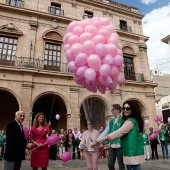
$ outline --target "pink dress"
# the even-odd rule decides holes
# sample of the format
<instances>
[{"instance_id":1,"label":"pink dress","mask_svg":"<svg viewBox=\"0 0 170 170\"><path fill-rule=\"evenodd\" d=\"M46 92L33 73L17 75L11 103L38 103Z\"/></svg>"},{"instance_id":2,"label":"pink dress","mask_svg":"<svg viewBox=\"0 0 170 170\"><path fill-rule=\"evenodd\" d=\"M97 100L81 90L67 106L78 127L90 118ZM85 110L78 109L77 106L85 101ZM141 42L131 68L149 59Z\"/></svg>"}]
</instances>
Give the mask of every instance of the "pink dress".
<instances>
[{"instance_id":1,"label":"pink dress","mask_svg":"<svg viewBox=\"0 0 170 170\"><path fill-rule=\"evenodd\" d=\"M40 167L38 168L43 168L48 167L49 151L48 145L46 143L45 145L38 148L36 147L38 146L34 146L32 147L31 156L31 167L37 168ZM49 136L50 131L48 126L46 125L40 130L39 130L34 126L32 126L30 133L30 139L33 139L35 142L43 144L46 142L47 136L48 134Z\"/></svg>"}]
</instances>

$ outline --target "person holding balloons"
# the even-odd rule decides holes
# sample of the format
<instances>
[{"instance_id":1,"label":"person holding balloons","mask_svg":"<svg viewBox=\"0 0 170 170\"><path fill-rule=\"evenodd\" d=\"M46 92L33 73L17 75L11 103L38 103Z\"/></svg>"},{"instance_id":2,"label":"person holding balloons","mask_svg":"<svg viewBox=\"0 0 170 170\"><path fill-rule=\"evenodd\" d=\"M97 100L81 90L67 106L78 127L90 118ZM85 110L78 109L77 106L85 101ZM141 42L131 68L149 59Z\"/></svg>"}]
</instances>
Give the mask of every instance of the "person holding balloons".
<instances>
[{"instance_id":1,"label":"person holding balloons","mask_svg":"<svg viewBox=\"0 0 170 170\"><path fill-rule=\"evenodd\" d=\"M144 146L145 160L149 160L150 159L149 146L149 134L147 134L145 130L143 130L143 134Z\"/></svg>"},{"instance_id":2,"label":"person holding balloons","mask_svg":"<svg viewBox=\"0 0 170 170\"><path fill-rule=\"evenodd\" d=\"M163 159L165 159L165 155L166 153L166 158L169 158L168 153L168 146L167 142L168 130L167 132L166 127L164 123L161 127L160 134L159 133L159 138L161 145L163 157Z\"/></svg>"},{"instance_id":3,"label":"person holding balloons","mask_svg":"<svg viewBox=\"0 0 170 170\"><path fill-rule=\"evenodd\" d=\"M51 133L51 124L50 122L47 126L47 122L45 116L46 115L42 112L40 112L35 116L34 120L32 128L31 126L30 136L30 140L33 144L33 146L31 152L31 164L32 170L38 170L39 167L43 169L41 170L47 170L48 165L49 153L49 149L47 144L46 143L47 135L48 137Z\"/></svg>"},{"instance_id":4,"label":"person holding balloons","mask_svg":"<svg viewBox=\"0 0 170 170\"><path fill-rule=\"evenodd\" d=\"M159 143L158 139L157 141L157 137L156 133L153 132L153 127L151 127L149 128L150 132L149 136L151 148L152 154L152 159L156 158L155 157L155 155L157 159L159 159L158 156L157 146Z\"/></svg>"},{"instance_id":5,"label":"person holding balloons","mask_svg":"<svg viewBox=\"0 0 170 170\"><path fill-rule=\"evenodd\" d=\"M133 101L125 101L123 104L122 111L123 109L123 115L122 120L123 118L123 123L121 127L117 130L104 137L97 140L94 143L91 147L92 147L105 141L111 141L114 139L120 138L121 142L121 152L123 156L123 161L126 166L127 166L127 170L140 170L140 164L145 162L144 155L143 139L142 134L144 126L144 122L140 111L136 105Z\"/></svg>"}]
</instances>

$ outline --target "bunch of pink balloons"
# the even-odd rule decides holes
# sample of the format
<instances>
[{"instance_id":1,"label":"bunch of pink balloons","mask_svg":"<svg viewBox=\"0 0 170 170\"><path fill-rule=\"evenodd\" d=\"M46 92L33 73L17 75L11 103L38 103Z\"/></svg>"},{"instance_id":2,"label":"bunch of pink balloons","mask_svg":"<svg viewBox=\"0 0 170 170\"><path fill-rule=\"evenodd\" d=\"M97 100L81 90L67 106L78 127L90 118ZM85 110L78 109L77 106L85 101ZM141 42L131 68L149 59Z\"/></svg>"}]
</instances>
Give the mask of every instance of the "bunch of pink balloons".
<instances>
[{"instance_id":1,"label":"bunch of pink balloons","mask_svg":"<svg viewBox=\"0 0 170 170\"><path fill-rule=\"evenodd\" d=\"M78 84L92 92L97 92L97 90L104 94L107 88L113 93L115 89L117 84L121 84L124 80L124 75L122 71L124 67L123 60L122 46L119 42L119 37L114 27L110 22L108 18L99 18L95 17L91 19L85 19L81 21L75 21L71 22L68 26L67 31L63 39L64 45L64 49L65 53L68 63L68 67L70 71L74 73L74 79L76 82Z\"/></svg>"}]
</instances>

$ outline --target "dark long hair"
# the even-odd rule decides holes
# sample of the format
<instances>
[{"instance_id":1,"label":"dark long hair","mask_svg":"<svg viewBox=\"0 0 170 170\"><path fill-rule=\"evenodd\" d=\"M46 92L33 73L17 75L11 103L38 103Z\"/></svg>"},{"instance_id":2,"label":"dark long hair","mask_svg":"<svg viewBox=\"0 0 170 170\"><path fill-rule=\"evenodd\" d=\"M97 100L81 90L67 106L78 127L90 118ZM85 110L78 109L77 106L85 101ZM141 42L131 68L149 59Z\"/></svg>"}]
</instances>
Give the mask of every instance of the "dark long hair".
<instances>
[{"instance_id":1,"label":"dark long hair","mask_svg":"<svg viewBox=\"0 0 170 170\"><path fill-rule=\"evenodd\" d=\"M125 104L128 104L130 106L131 110L131 114L129 116L125 116L123 111L123 120L125 120L129 117L131 117L135 118L138 124L140 132L143 133L144 125L144 121L142 117L140 109L139 109L133 101L125 101L123 104L123 108Z\"/></svg>"}]
</instances>

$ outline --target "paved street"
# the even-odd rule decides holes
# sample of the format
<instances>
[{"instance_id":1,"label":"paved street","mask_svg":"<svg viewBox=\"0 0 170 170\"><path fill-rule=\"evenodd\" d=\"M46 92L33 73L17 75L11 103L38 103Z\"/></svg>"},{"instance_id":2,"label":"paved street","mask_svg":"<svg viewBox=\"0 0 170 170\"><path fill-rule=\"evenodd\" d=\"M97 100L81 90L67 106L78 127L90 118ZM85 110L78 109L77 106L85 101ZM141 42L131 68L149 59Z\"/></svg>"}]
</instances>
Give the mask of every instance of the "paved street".
<instances>
[{"instance_id":1,"label":"paved street","mask_svg":"<svg viewBox=\"0 0 170 170\"><path fill-rule=\"evenodd\" d=\"M48 170L63 170L67 169L72 170L87 170L86 165L84 160L80 160L76 159L75 160L71 160L65 163L61 162L60 160L54 161L49 160L49 166ZM158 160L151 160L147 161L143 164L141 165L141 169L144 170L169 170L170 168L170 159L161 159L161 158ZM99 159L99 170L107 170L107 159ZM21 170L31 170L30 166L30 162L27 160L26 160L22 162L22 166ZM1 160L0 163L0 170L3 170L3 160ZM116 162L116 170L118 170L118 167Z\"/></svg>"},{"instance_id":2,"label":"paved street","mask_svg":"<svg viewBox=\"0 0 170 170\"><path fill-rule=\"evenodd\" d=\"M48 170L68 170L66 169L73 170L87 170L85 160L74 159L76 160L71 160L65 163L59 160L53 161L50 160ZM159 144L158 149L159 159L149 160L145 162L145 163L141 165L141 170L170 170L170 158L168 159L162 159L161 152L161 148ZM107 159L99 159L99 161L98 165L99 169L97 170L108 170L107 163ZM30 161L28 160L26 160L22 162L22 166L21 170L31 170L30 165ZM3 170L4 165L3 164L3 160L0 160L0 170ZM116 170L118 170L118 166L116 162L116 167L115 165ZM170 154L170 144L168 147ZM151 151L150 152L151 154Z\"/></svg>"}]
</instances>

